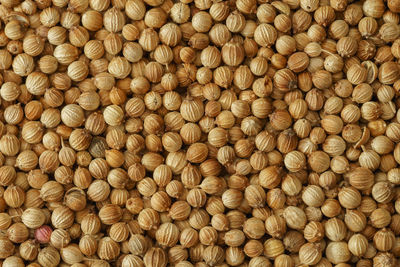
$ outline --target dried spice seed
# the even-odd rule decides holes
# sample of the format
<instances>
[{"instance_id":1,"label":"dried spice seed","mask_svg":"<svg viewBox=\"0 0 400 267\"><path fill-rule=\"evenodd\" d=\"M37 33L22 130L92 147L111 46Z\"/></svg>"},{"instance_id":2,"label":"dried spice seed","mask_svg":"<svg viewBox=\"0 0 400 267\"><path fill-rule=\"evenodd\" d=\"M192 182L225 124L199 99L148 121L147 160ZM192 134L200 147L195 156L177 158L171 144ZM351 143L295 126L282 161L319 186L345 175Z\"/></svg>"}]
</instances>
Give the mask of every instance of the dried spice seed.
<instances>
[{"instance_id":1,"label":"dried spice seed","mask_svg":"<svg viewBox=\"0 0 400 267\"><path fill-rule=\"evenodd\" d=\"M400 202L400 145L399 78L400 36L398 0L371 0L359 1L337 0L227 1L193 0L84 0L22 1L0 0L0 88L0 231L0 257L3 266L155 266L286 266L400 266Z\"/></svg>"}]
</instances>

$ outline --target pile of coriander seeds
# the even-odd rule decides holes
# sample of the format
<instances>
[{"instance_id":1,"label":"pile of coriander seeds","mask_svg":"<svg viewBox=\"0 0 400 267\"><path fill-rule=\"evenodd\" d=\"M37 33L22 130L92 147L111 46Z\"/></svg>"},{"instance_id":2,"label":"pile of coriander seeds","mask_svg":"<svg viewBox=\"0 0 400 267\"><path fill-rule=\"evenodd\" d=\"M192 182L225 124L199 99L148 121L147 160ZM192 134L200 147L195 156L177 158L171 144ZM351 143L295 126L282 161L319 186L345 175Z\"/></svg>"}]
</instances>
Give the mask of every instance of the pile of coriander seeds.
<instances>
[{"instance_id":1,"label":"pile of coriander seeds","mask_svg":"<svg viewBox=\"0 0 400 267\"><path fill-rule=\"evenodd\" d=\"M94 0L0 0L0 267L7 267L209 267L399 267L400 261L400 0Z\"/></svg>"}]
</instances>

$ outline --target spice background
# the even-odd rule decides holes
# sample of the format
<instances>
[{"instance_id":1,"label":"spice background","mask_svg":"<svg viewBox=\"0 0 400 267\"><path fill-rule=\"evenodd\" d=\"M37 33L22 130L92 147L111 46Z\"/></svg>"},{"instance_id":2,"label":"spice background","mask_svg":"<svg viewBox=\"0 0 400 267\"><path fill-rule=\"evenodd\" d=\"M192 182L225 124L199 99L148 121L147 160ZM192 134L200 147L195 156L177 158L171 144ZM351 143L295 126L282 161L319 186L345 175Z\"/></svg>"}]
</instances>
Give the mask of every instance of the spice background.
<instances>
[{"instance_id":1,"label":"spice background","mask_svg":"<svg viewBox=\"0 0 400 267\"><path fill-rule=\"evenodd\" d=\"M400 261L400 0L20 0L0 0L0 267L109 267L208 267L399 267Z\"/></svg>"}]
</instances>

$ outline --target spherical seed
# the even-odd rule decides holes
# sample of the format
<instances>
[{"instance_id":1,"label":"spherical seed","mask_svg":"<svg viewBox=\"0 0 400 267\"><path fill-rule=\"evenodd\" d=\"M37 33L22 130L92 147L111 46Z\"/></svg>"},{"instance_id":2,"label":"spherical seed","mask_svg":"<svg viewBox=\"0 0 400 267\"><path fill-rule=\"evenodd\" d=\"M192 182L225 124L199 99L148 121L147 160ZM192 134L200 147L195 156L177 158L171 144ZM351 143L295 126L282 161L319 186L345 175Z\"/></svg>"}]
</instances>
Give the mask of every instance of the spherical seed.
<instances>
[{"instance_id":1,"label":"spherical seed","mask_svg":"<svg viewBox=\"0 0 400 267\"><path fill-rule=\"evenodd\" d=\"M399 206L396 185L400 183L397 165L400 161L397 106L399 37L397 0L379 1L367 0L360 4L342 0L320 1L308 0L261 3L254 0L240 0L232 4L202 0L174 2L167 0L86 0L20 1L2 0L0 11L5 26L0 35L0 98L0 167L0 224L0 228L8 231L3 247L3 266L31 265L56 266L60 264L106 266L115 263L124 266L218 266L226 265L237 266L352 265L394 266L398 251L397 243ZM16 254L12 243L20 244ZM266 232L271 238L262 239Z\"/></svg>"}]
</instances>

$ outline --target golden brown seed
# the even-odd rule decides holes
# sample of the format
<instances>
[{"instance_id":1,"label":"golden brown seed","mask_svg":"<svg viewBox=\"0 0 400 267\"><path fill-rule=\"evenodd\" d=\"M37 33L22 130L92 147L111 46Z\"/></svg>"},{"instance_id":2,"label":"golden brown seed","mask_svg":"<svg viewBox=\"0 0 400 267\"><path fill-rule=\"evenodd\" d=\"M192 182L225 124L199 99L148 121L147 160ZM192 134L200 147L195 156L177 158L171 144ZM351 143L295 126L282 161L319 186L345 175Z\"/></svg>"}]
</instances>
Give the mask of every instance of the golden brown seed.
<instances>
[{"instance_id":1,"label":"golden brown seed","mask_svg":"<svg viewBox=\"0 0 400 267\"><path fill-rule=\"evenodd\" d=\"M400 132L398 108L400 41L398 0L367 0L360 3L344 0L255 1L241 0L232 3L207 0L70 0L27 0L23 1L1 0L0 15L4 23L0 37L0 119L0 229L8 231L1 241L0 257L4 266L35 266L82 265L107 266L114 263L123 266L286 266L395 266L399 253L400 209L399 194ZM31 238L33 233L38 242L51 244L40 248ZM13 243L20 244L16 253Z\"/></svg>"}]
</instances>

